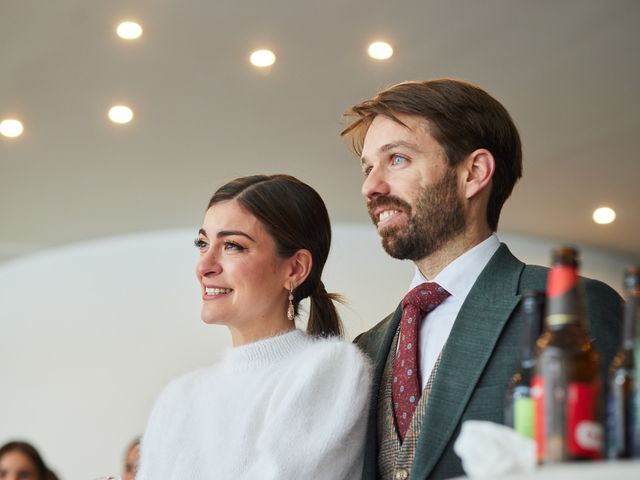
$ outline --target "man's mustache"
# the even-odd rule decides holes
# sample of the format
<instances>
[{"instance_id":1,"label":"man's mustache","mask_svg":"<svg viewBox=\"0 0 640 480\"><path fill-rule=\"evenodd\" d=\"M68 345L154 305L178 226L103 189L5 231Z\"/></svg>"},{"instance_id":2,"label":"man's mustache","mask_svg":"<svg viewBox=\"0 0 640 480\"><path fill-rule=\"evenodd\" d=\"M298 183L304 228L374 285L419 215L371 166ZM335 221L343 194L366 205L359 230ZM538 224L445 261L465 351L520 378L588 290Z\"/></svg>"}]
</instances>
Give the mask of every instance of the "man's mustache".
<instances>
[{"instance_id":1,"label":"man's mustache","mask_svg":"<svg viewBox=\"0 0 640 480\"><path fill-rule=\"evenodd\" d=\"M394 196L388 195L383 197L375 197L369 201L367 206L368 208L369 214L373 221L377 224L377 220L374 216L373 212L380 208L391 208L403 211L409 216L411 215L411 207L406 201Z\"/></svg>"}]
</instances>

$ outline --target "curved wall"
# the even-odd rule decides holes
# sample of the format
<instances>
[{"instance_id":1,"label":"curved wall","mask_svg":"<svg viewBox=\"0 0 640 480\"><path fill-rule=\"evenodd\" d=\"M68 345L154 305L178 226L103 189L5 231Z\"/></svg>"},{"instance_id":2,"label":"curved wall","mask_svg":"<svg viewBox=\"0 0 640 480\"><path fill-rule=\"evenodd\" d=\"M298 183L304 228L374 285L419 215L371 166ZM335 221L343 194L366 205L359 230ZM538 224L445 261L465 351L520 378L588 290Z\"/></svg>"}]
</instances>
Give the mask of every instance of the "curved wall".
<instances>
[{"instance_id":1,"label":"curved wall","mask_svg":"<svg viewBox=\"0 0 640 480\"><path fill-rule=\"evenodd\" d=\"M198 254L192 246L193 230L176 230L118 237L46 251L0 265L0 377L3 383L0 398L0 444L14 437L26 438L41 448L46 458L63 479L87 479L120 472L120 461L126 444L143 430L146 416L157 393L168 380L188 370L215 362L231 342L224 327L202 325L199 319L199 294L192 268ZM334 228L334 246L323 277L328 290L343 293L350 303L341 309L349 339L373 325L397 305L413 274L412 263L392 260L381 249L377 235L371 225L337 224ZM593 249L583 249L583 273L618 287L622 270L632 259ZM518 257L531 263L546 264L550 250L557 242L500 234Z\"/></svg>"}]
</instances>

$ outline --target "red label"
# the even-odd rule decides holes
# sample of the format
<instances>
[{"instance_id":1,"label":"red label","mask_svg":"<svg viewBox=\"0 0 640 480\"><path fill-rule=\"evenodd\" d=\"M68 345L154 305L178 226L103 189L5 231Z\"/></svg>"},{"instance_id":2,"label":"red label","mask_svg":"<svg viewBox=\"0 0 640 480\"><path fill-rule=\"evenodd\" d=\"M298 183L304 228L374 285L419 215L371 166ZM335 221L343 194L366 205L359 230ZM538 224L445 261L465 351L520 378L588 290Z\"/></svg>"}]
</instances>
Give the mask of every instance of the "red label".
<instances>
[{"instance_id":1,"label":"red label","mask_svg":"<svg viewBox=\"0 0 640 480\"><path fill-rule=\"evenodd\" d=\"M561 461L573 457L595 459L602 458L603 442L603 429L596 416L599 389L591 384L574 382L565 387L561 385L545 385L542 377L537 375L532 379L531 396L534 401L534 437L536 444L538 462ZM553 389L547 392L547 388Z\"/></svg>"},{"instance_id":2,"label":"red label","mask_svg":"<svg viewBox=\"0 0 640 480\"><path fill-rule=\"evenodd\" d=\"M533 379L531 389L531 396L534 402L534 437L536 444L537 458L539 463L543 461L545 449L545 438L546 434L545 427L544 387L543 381L540 376L535 376Z\"/></svg>"},{"instance_id":3,"label":"red label","mask_svg":"<svg viewBox=\"0 0 640 480\"><path fill-rule=\"evenodd\" d=\"M603 436L602 425L597 421L596 412L598 397L598 389L588 383L572 383L568 385L567 394L567 447L570 455L597 459L602 457Z\"/></svg>"},{"instance_id":4,"label":"red label","mask_svg":"<svg viewBox=\"0 0 640 480\"><path fill-rule=\"evenodd\" d=\"M576 267L565 265L555 266L548 272L547 295L550 297L555 297L563 294L570 290L577 283L578 279Z\"/></svg>"}]
</instances>

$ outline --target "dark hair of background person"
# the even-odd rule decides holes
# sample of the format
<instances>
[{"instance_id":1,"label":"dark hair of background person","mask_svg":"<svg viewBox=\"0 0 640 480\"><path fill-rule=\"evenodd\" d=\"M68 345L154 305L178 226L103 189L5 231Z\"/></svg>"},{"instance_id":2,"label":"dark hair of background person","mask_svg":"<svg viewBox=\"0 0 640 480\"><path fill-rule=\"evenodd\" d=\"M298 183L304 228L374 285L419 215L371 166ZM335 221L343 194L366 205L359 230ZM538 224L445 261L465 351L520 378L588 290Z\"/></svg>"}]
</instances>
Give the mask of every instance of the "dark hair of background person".
<instances>
[{"instance_id":1,"label":"dark hair of background person","mask_svg":"<svg viewBox=\"0 0 640 480\"><path fill-rule=\"evenodd\" d=\"M328 213L322 198L313 188L292 176L281 174L276 175L259 175L237 178L220 187L213 195L208 205L208 209L222 201L235 200L247 211L256 217L275 241L277 254L282 258L288 258L301 249L307 249L312 255L312 268L306 280L294 289L293 300L296 316L298 312L299 301L310 296L310 309L307 333L316 336L342 335L342 324L333 301L343 301L339 295L327 292L321 278L322 272L328 256L331 242L331 227Z\"/></svg>"},{"instance_id":2,"label":"dark hair of background person","mask_svg":"<svg viewBox=\"0 0 640 480\"><path fill-rule=\"evenodd\" d=\"M35 447L28 443L23 441L11 441L0 447L0 459L6 454L14 451L18 451L28 457L37 470L39 476L39 480L59 480L55 473L48 468L41 456Z\"/></svg>"},{"instance_id":3,"label":"dark hair of background person","mask_svg":"<svg viewBox=\"0 0 640 480\"><path fill-rule=\"evenodd\" d=\"M454 167L476 149L484 148L490 151L494 157L496 164L487 210L487 222L492 231L496 231L502 206L510 195L516 182L522 175L522 153L520 136L512 118L502 104L477 86L455 79L439 79L427 81L414 81L397 84L350 108L344 115L357 118L341 132L342 136L351 135L354 150L360 157L367 130L377 115L383 115L403 125L396 114L416 115L426 119L429 127L428 131L444 149L449 167Z\"/></svg>"}]
</instances>

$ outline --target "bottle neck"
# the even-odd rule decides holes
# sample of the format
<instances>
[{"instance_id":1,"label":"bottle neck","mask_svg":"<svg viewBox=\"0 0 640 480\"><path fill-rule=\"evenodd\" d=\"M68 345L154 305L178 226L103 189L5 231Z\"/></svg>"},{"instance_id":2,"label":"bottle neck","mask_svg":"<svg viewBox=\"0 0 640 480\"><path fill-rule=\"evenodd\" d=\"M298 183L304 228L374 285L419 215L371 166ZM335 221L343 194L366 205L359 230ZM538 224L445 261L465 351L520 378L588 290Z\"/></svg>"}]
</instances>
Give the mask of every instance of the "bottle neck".
<instances>
[{"instance_id":1,"label":"bottle neck","mask_svg":"<svg viewBox=\"0 0 640 480\"><path fill-rule=\"evenodd\" d=\"M575 265L558 264L554 266L549 272L547 288L547 308L546 323L548 327L554 329L566 325L579 325L584 327L585 319L584 306L577 269Z\"/></svg>"},{"instance_id":2,"label":"bottle neck","mask_svg":"<svg viewBox=\"0 0 640 480\"><path fill-rule=\"evenodd\" d=\"M535 304L525 305L524 322L524 326L522 335L521 352L521 367L526 368L529 366L533 366L535 354L535 345L541 333L543 309L539 299L533 300L539 303Z\"/></svg>"},{"instance_id":3,"label":"bottle neck","mask_svg":"<svg viewBox=\"0 0 640 480\"><path fill-rule=\"evenodd\" d=\"M637 324L640 323L640 292L632 292L627 298L625 308L623 332L623 342L622 347L626 350L633 350L635 341L636 329Z\"/></svg>"}]
</instances>

